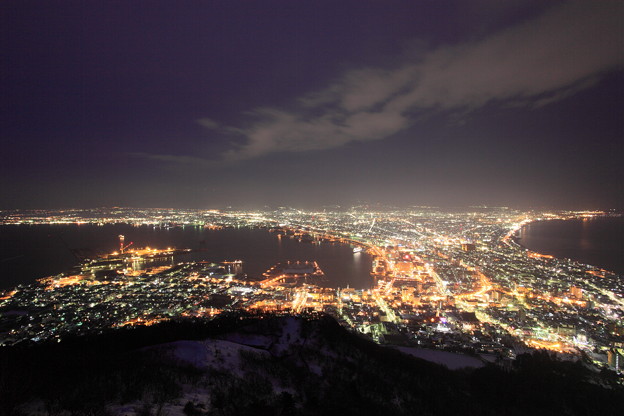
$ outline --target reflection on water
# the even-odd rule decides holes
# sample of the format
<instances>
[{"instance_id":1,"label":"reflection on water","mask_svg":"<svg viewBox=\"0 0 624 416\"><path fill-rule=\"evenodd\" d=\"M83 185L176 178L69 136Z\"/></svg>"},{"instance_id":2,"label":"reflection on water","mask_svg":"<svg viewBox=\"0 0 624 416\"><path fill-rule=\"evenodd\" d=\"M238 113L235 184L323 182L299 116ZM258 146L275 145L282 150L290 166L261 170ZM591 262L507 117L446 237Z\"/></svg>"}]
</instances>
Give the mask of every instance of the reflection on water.
<instances>
[{"instance_id":1,"label":"reflection on water","mask_svg":"<svg viewBox=\"0 0 624 416\"><path fill-rule=\"evenodd\" d=\"M290 260L317 261L327 277L325 285L331 287L341 287L370 288L374 282L370 276L372 256L366 253L354 253L349 245L333 243L302 243L285 236L280 237L263 229L235 229L211 230L200 227L190 227L167 229L147 226L113 225L98 226L94 225L40 225L36 226L0 226L0 288L6 288L22 283L28 283L38 278L66 271L78 262L69 249L79 249L83 253L101 254L117 250L119 243L118 234L124 234L126 242L133 242L134 247L150 247L162 248L171 247L195 249L199 251L177 257L175 261L212 261L216 262L242 260L244 272L251 276L259 276L276 263Z\"/></svg>"},{"instance_id":2,"label":"reflection on water","mask_svg":"<svg viewBox=\"0 0 624 416\"><path fill-rule=\"evenodd\" d=\"M580 242L580 245L582 249L586 251L591 249L592 244L591 239L591 223L589 218L585 218L581 221L582 227Z\"/></svg>"},{"instance_id":3,"label":"reflection on water","mask_svg":"<svg viewBox=\"0 0 624 416\"><path fill-rule=\"evenodd\" d=\"M574 259L583 263L595 265L624 275L624 218L618 217L598 217L598 218L578 220L554 220L531 223L522 229L519 235L521 244L529 249L546 254Z\"/></svg>"}]
</instances>

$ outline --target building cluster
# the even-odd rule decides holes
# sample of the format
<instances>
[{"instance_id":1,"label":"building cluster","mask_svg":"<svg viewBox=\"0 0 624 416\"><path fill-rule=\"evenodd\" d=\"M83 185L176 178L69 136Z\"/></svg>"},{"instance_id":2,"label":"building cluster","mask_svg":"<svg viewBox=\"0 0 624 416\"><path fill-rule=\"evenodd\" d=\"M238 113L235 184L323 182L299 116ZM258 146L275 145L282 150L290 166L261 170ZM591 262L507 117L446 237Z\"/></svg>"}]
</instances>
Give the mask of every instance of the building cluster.
<instances>
[{"instance_id":1,"label":"building cluster","mask_svg":"<svg viewBox=\"0 0 624 416\"><path fill-rule=\"evenodd\" d=\"M127 209L9 212L0 212L0 224L85 223L124 223L169 227L187 226L220 227L262 227L281 235L291 235L303 241L339 241L375 256L370 270L376 281L372 288L324 288L319 265L280 265L262 278L248 279L242 272L241 263L176 262L175 257L136 259L132 261L154 261L154 266L139 271L124 262L110 264L108 273L96 273L86 265L76 274L65 273L0 293L0 345L8 345L30 340L60 339L67 334L78 334L131 325L145 325L179 317L212 317L224 311L241 310L254 313L302 313L314 311L331 314L344 326L380 343L432 348L476 354L487 360L503 360L530 349L543 349L580 356L589 362L621 371L624 352L624 278L612 272L569 260L532 252L518 244L517 233L529 222L552 219L585 218L605 213L585 212L542 213L522 212L505 208L476 208L466 211L446 211L424 207L379 210L360 207L345 210L329 209L311 212L285 208L257 212L147 209ZM287 277L274 270L296 270Z\"/></svg>"}]
</instances>

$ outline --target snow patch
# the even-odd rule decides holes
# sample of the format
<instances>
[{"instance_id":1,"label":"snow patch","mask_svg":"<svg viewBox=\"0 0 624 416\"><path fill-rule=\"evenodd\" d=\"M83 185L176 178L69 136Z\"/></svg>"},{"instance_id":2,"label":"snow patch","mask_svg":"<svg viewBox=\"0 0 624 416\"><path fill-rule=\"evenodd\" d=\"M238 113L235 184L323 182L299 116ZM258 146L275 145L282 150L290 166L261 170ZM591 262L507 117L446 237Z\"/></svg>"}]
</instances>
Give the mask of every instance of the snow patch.
<instances>
[{"instance_id":1,"label":"snow patch","mask_svg":"<svg viewBox=\"0 0 624 416\"><path fill-rule=\"evenodd\" d=\"M462 354L445 351L410 347L393 347L406 354L432 362L446 366L449 369L454 370L464 368L476 368L483 367L485 364L478 358Z\"/></svg>"},{"instance_id":2,"label":"snow patch","mask_svg":"<svg viewBox=\"0 0 624 416\"><path fill-rule=\"evenodd\" d=\"M264 354L269 355L266 351L226 340L212 339L207 339L203 341L178 341L159 345L153 348L169 350L173 357L178 360L192 365L201 369L215 368L220 369L225 369L239 375L244 373L240 356L241 351L252 352L258 354Z\"/></svg>"},{"instance_id":3,"label":"snow patch","mask_svg":"<svg viewBox=\"0 0 624 416\"><path fill-rule=\"evenodd\" d=\"M221 337L225 340L230 341L234 343L248 346L252 347L265 349L269 348L274 341L272 337L266 335L246 334L238 332L229 333Z\"/></svg>"}]
</instances>

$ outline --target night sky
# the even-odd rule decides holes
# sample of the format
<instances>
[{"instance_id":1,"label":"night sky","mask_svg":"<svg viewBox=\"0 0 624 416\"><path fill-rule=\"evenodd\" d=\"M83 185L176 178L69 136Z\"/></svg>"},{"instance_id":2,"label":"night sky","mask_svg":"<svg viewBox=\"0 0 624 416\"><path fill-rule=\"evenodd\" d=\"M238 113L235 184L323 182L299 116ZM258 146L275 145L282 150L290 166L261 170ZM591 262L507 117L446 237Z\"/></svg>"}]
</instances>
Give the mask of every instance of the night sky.
<instances>
[{"instance_id":1,"label":"night sky","mask_svg":"<svg viewBox=\"0 0 624 416\"><path fill-rule=\"evenodd\" d=\"M497 1L201 1L4 1L0 3L1 58L0 63L0 208L58 208L111 206L212 208L292 205L304 208L356 203L447 206L486 205L565 208L624 208L624 2Z\"/></svg>"}]
</instances>

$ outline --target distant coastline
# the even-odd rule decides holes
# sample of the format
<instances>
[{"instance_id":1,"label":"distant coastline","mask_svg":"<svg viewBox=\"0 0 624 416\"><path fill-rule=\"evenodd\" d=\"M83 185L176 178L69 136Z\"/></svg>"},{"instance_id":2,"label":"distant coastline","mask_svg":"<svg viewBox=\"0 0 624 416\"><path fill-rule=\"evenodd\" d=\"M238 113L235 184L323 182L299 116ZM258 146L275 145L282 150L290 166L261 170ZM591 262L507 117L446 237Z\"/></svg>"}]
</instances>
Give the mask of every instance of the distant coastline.
<instances>
[{"instance_id":1,"label":"distant coastline","mask_svg":"<svg viewBox=\"0 0 624 416\"><path fill-rule=\"evenodd\" d=\"M594 266L619 275L624 275L624 236L621 232L624 228L624 215L605 215L589 218L559 218L535 220L523 225L513 236L514 241L523 248L544 255L551 255L558 258L566 258L580 263Z\"/></svg>"}]
</instances>

